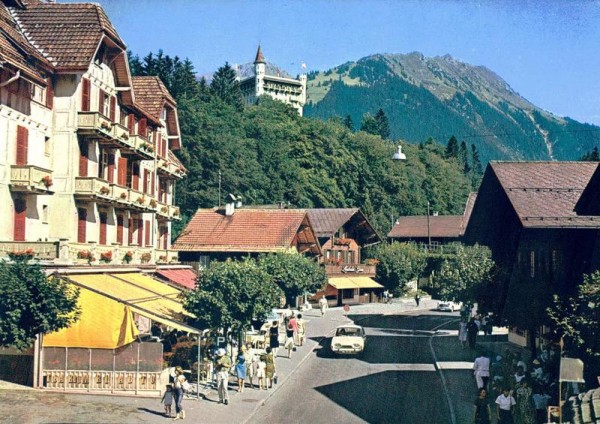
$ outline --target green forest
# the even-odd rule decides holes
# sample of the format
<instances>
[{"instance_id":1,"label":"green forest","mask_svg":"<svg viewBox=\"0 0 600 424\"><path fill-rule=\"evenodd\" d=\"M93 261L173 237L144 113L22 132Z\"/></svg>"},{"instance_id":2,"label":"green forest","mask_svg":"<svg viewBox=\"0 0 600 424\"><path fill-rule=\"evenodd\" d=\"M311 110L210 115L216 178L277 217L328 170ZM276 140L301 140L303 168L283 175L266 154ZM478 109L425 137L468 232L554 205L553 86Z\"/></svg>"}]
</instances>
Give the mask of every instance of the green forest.
<instances>
[{"instance_id":1,"label":"green forest","mask_svg":"<svg viewBox=\"0 0 600 424\"><path fill-rule=\"evenodd\" d=\"M176 153L188 170L188 175L176 186L176 203L181 207L183 220L174 231L179 232L198 208L207 208L219 205L219 174L222 182L221 200L229 193L242 196L244 206L281 204L294 208L331 207L358 207L364 211L380 234L385 237L395 219L403 215L425 214L428 200L433 211L443 214L462 214L468 195L479 182L480 165L474 167L468 163L477 153L471 146L455 145L456 139L445 146L430 138L415 144L382 138L377 127L370 131L352 131L342 118L334 117L326 121L299 116L290 106L262 97L256 105L244 106L234 71L227 63L216 72L210 84L196 80L193 65L190 61L168 56L160 51L141 58L130 54L130 64L133 75L156 75L161 78L177 101L183 148ZM392 155L400 142L407 157L406 161L392 161ZM373 109L372 114L378 119L383 117Z\"/></svg>"}]
</instances>

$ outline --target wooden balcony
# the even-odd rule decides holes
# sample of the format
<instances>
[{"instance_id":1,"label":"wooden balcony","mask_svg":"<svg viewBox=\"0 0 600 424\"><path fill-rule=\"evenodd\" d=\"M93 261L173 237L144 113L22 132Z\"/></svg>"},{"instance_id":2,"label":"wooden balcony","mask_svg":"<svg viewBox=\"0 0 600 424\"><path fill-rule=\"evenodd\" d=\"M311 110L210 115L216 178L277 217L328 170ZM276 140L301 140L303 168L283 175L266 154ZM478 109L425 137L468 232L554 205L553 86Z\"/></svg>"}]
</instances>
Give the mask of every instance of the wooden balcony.
<instances>
[{"instance_id":1,"label":"wooden balcony","mask_svg":"<svg viewBox=\"0 0 600 424\"><path fill-rule=\"evenodd\" d=\"M20 192L32 194L53 194L54 192L52 188L53 184L52 177L52 171L33 165L11 165L11 173L10 190L14 192Z\"/></svg>"},{"instance_id":2,"label":"wooden balcony","mask_svg":"<svg viewBox=\"0 0 600 424\"><path fill-rule=\"evenodd\" d=\"M171 205L166 204L161 202L157 202L156 212L159 219L172 220L179 220L181 219L179 207Z\"/></svg>"},{"instance_id":3,"label":"wooden balcony","mask_svg":"<svg viewBox=\"0 0 600 424\"><path fill-rule=\"evenodd\" d=\"M374 277L376 273L376 265L354 264L347 264L344 263L340 264L325 264L325 271L328 276L337 275L361 275L365 276Z\"/></svg>"},{"instance_id":4,"label":"wooden balcony","mask_svg":"<svg viewBox=\"0 0 600 424\"><path fill-rule=\"evenodd\" d=\"M176 178L180 179L185 176L185 172L174 163L167 160L163 158L158 158L157 165L158 163L158 172L165 176L169 178Z\"/></svg>"},{"instance_id":5,"label":"wooden balcony","mask_svg":"<svg viewBox=\"0 0 600 424\"><path fill-rule=\"evenodd\" d=\"M92 136L104 141L111 141L113 138L113 124L111 120L99 112L78 112L78 123L77 128L78 134L86 136Z\"/></svg>"}]
</instances>

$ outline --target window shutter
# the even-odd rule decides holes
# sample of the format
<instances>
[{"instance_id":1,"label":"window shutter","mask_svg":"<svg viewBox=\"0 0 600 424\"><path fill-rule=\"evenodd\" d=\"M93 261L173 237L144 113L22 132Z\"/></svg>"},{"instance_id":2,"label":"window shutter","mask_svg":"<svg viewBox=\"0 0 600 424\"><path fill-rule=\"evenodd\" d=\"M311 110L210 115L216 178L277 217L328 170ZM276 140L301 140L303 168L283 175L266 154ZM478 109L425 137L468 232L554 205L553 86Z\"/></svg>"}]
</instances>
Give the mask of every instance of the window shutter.
<instances>
[{"instance_id":1,"label":"window shutter","mask_svg":"<svg viewBox=\"0 0 600 424\"><path fill-rule=\"evenodd\" d=\"M138 134L144 137L148 136L147 135L147 119L145 118L141 118L138 123Z\"/></svg>"},{"instance_id":2,"label":"window shutter","mask_svg":"<svg viewBox=\"0 0 600 424\"><path fill-rule=\"evenodd\" d=\"M110 115L109 117L112 122L115 122L116 116L116 98L115 96L111 96L110 99Z\"/></svg>"},{"instance_id":3,"label":"window shutter","mask_svg":"<svg viewBox=\"0 0 600 424\"><path fill-rule=\"evenodd\" d=\"M90 80L86 78L82 78L82 99L81 110L85 112L90 111L90 93L91 87Z\"/></svg>"},{"instance_id":4,"label":"window shutter","mask_svg":"<svg viewBox=\"0 0 600 424\"><path fill-rule=\"evenodd\" d=\"M79 145L80 149L79 166L79 177L87 177L88 169L88 150L89 148L87 140L80 140Z\"/></svg>"},{"instance_id":5,"label":"window shutter","mask_svg":"<svg viewBox=\"0 0 600 424\"><path fill-rule=\"evenodd\" d=\"M109 154L108 157L108 182L113 184L114 180L115 162L115 155L113 154Z\"/></svg>"},{"instance_id":6,"label":"window shutter","mask_svg":"<svg viewBox=\"0 0 600 424\"><path fill-rule=\"evenodd\" d=\"M140 247L143 246L143 231L144 223L142 219L138 219L137 221L138 227L138 244Z\"/></svg>"},{"instance_id":7,"label":"window shutter","mask_svg":"<svg viewBox=\"0 0 600 424\"><path fill-rule=\"evenodd\" d=\"M121 245L123 245L123 231L124 219L123 215L117 215L117 242Z\"/></svg>"},{"instance_id":8,"label":"window shutter","mask_svg":"<svg viewBox=\"0 0 600 424\"><path fill-rule=\"evenodd\" d=\"M104 245L108 244L107 243L107 213L105 212L101 212L99 213L100 223L99 244Z\"/></svg>"},{"instance_id":9,"label":"window shutter","mask_svg":"<svg viewBox=\"0 0 600 424\"><path fill-rule=\"evenodd\" d=\"M15 199L14 204L14 241L25 241L26 231L26 201L23 199Z\"/></svg>"},{"instance_id":10,"label":"window shutter","mask_svg":"<svg viewBox=\"0 0 600 424\"><path fill-rule=\"evenodd\" d=\"M28 157L28 129L25 127L17 126L17 140L16 161L16 165L27 165Z\"/></svg>"},{"instance_id":11,"label":"window shutter","mask_svg":"<svg viewBox=\"0 0 600 424\"><path fill-rule=\"evenodd\" d=\"M119 158L118 165L118 177L117 184L122 186L126 186L127 176L127 158Z\"/></svg>"},{"instance_id":12,"label":"window shutter","mask_svg":"<svg viewBox=\"0 0 600 424\"><path fill-rule=\"evenodd\" d=\"M163 249L167 250L168 249L169 237L168 227L164 227L163 243Z\"/></svg>"},{"instance_id":13,"label":"window shutter","mask_svg":"<svg viewBox=\"0 0 600 424\"><path fill-rule=\"evenodd\" d=\"M78 221L77 242L80 243L85 243L86 241L86 237L87 215L87 210L84 208L78 208Z\"/></svg>"},{"instance_id":14,"label":"window shutter","mask_svg":"<svg viewBox=\"0 0 600 424\"><path fill-rule=\"evenodd\" d=\"M135 133L135 118L133 114L129 114L128 117L128 123L129 135L134 135Z\"/></svg>"},{"instance_id":15,"label":"window shutter","mask_svg":"<svg viewBox=\"0 0 600 424\"><path fill-rule=\"evenodd\" d=\"M155 181L156 177L154 172L150 172L151 180L151 196L155 197Z\"/></svg>"},{"instance_id":16,"label":"window shutter","mask_svg":"<svg viewBox=\"0 0 600 424\"><path fill-rule=\"evenodd\" d=\"M104 90L100 89L99 88L98 107L98 112L99 110L100 114L104 114L104 106L105 94Z\"/></svg>"},{"instance_id":17,"label":"window shutter","mask_svg":"<svg viewBox=\"0 0 600 424\"><path fill-rule=\"evenodd\" d=\"M148 194L148 170L146 169L144 169L143 176L143 192L147 194Z\"/></svg>"},{"instance_id":18,"label":"window shutter","mask_svg":"<svg viewBox=\"0 0 600 424\"><path fill-rule=\"evenodd\" d=\"M46 107L50 109L54 108L53 107L54 94L53 85L53 78L49 76L46 80L47 84L46 91Z\"/></svg>"},{"instance_id":19,"label":"window shutter","mask_svg":"<svg viewBox=\"0 0 600 424\"><path fill-rule=\"evenodd\" d=\"M134 218L129 218L128 223L128 245L131 245L133 242L134 221L133 219Z\"/></svg>"},{"instance_id":20,"label":"window shutter","mask_svg":"<svg viewBox=\"0 0 600 424\"><path fill-rule=\"evenodd\" d=\"M145 246L151 246L151 234L150 229L151 231L151 225L150 221L147 220L145 223Z\"/></svg>"}]
</instances>

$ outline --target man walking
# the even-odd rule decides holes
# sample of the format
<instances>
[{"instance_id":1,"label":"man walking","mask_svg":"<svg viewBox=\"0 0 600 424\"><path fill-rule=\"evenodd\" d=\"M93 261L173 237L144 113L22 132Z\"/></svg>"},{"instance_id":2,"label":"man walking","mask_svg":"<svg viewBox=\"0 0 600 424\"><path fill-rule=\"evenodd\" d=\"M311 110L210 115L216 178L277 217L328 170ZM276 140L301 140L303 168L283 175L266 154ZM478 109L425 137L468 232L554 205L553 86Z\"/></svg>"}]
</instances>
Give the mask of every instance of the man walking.
<instances>
[{"instance_id":1,"label":"man walking","mask_svg":"<svg viewBox=\"0 0 600 424\"><path fill-rule=\"evenodd\" d=\"M229 401L228 392L228 387L229 371L231 367L231 362L230 358L226 354L225 349L221 348L217 350L217 359L215 368L217 372L217 387L219 398L219 403L223 403L227 406Z\"/></svg>"},{"instance_id":2,"label":"man walking","mask_svg":"<svg viewBox=\"0 0 600 424\"><path fill-rule=\"evenodd\" d=\"M418 293L415 296L415 298L416 306L419 307L420 301L420 297Z\"/></svg>"},{"instance_id":3,"label":"man walking","mask_svg":"<svg viewBox=\"0 0 600 424\"><path fill-rule=\"evenodd\" d=\"M474 319L472 318L471 318L467 326L467 336L469 347L472 349L474 349L476 345L476 339L479 328Z\"/></svg>"},{"instance_id":4,"label":"man walking","mask_svg":"<svg viewBox=\"0 0 600 424\"><path fill-rule=\"evenodd\" d=\"M321 316L324 316L326 308L327 308L327 301L324 295L323 295L319 301L319 305L321 313Z\"/></svg>"},{"instance_id":5,"label":"man walking","mask_svg":"<svg viewBox=\"0 0 600 424\"><path fill-rule=\"evenodd\" d=\"M297 325L298 346L302 346L304 342L306 334L306 323L304 319L302 318L302 314L298 314Z\"/></svg>"},{"instance_id":6,"label":"man walking","mask_svg":"<svg viewBox=\"0 0 600 424\"><path fill-rule=\"evenodd\" d=\"M476 381L478 389L487 389L488 382L490 374L489 373L490 364L490 360L488 356L483 352L476 358L473 365L474 374Z\"/></svg>"}]
</instances>

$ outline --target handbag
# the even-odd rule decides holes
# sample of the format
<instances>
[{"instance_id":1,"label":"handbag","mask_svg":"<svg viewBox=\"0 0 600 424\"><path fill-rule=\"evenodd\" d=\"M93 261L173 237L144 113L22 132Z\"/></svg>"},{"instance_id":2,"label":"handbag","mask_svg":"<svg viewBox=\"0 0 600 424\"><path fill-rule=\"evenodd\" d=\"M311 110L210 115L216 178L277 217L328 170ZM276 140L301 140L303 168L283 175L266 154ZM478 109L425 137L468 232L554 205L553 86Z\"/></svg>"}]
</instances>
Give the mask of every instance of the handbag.
<instances>
[{"instance_id":1,"label":"handbag","mask_svg":"<svg viewBox=\"0 0 600 424\"><path fill-rule=\"evenodd\" d=\"M276 384L278 383L278 375L276 374L274 374L273 379L273 383Z\"/></svg>"}]
</instances>

